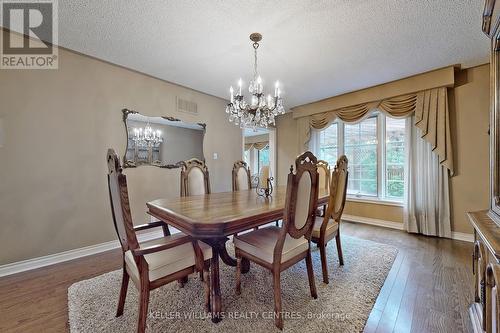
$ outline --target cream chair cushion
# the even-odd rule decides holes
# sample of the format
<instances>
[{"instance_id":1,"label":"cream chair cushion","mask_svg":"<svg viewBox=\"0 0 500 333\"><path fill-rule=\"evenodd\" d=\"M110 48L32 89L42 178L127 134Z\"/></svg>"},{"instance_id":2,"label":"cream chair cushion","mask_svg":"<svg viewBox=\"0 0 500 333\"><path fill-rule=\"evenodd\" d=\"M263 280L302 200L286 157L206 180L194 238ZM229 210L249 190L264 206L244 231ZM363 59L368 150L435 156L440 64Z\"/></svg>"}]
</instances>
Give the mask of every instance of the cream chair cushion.
<instances>
[{"instance_id":1,"label":"cream chair cushion","mask_svg":"<svg viewBox=\"0 0 500 333\"><path fill-rule=\"evenodd\" d=\"M334 208L335 212L337 212L342 208L342 204L344 199L344 191L346 184L347 174L348 173L339 171L340 173L338 177L338 181L335 196L335 201Z\"/></svg>"},{"instance_id":2,"label":"cream chair cushion","mask_svg":"<svg viewBox=\"0 0 500 333\"><path fill-rule=\"evenodd\" d=\"M246 169L242 167L241 166L238 170L237 175L237 185L238 190L247 190L249 189L248 182L248 175Z\"/></svg>"},{"instance_id":3,"label":"cream chair cushion","mask_svg":"<svg viewBox=\"0 0 500 333\"><path fill-rule=\"evenodd\" d=\"M195 253L191 241L175 247L162 251L150 254L144 256L149 268L149 281L153 281L168 275L175 273L191 266L195 265ZM131 250L125 252L125 261L127 271L134 282L139 286L139 272ZM181 233L177 233L171 236L164 237L141 243L139 247L146 247L155 245L164 244L175 239L187 236ZM200 241L197 241L203 253L204 260L210 259L212 256L212 250L210 246Z\"/></svg>"},{"instance_id":4,"label":"cream chair cushion","mask_svg":"<svg viewBox=\"0 0 500 333\"><path fill-rule=\"evenodd\" d=\"M316 217L313 229L312 235L315 239L320 237L320 229L323 222L324 217ZM333 219L329 219L326 229L325 235L329 235L335 232L339 228L339 224L335 221Z\"/></svg>"},{"instance_id":5,"label":"cream chair cushion","mask_svg":"<svg viewBox=\"0 0 500 333\"><path fill-rule=\"evenodd\" d=\"M312 182L311 181L311 175L307 172L303 172L300 179L298 183L297 192L297 199L295 209L295 219L294 223L296 228L299 229L303 228L307 221L308 217Z\"/></svg>"},{"instance_id":6,"label":"cream chair cushion","mask_svg":"<svg viewBox=\"0 0 500 333\"><path fill-rule=\"evenodd\" d=\"M188 181L187 179L188 187L188 195L190 196L207 194L205 192L205 184L204 177L205 177L203 172L200 168L196 167L195 167L190 170L190 171L188 175Z\"/></svg>"},{"instance_id":7,"label":"cream chair cushion","mask_svg":"<svg viewBox=\"0 0 500 333\"><path fill-rule=\"evenodd\" d=\"M235 247L240 249L268 263L273 263L274 248L278 239L281 228L274 226L263 228L243 234L235 236L233 240ZM295 239L287 235L284 243L281 262L282 263L308 250L309 245L307 240L303 237Z\"/></svg>"},{"instance_id":8,"label":"cream chair cushion","mask_svg":"<svg viewBox=\"0 0 500 333\"><path fill-rule=\"evenodd\" d=\"M328 172L325 168L321 167L319 167L317 168L318 174L318 182L319 188L324 189L327 191L329 190L329 186L327 176L328 178L327 172Z\"/></svg>"}]
</instances>

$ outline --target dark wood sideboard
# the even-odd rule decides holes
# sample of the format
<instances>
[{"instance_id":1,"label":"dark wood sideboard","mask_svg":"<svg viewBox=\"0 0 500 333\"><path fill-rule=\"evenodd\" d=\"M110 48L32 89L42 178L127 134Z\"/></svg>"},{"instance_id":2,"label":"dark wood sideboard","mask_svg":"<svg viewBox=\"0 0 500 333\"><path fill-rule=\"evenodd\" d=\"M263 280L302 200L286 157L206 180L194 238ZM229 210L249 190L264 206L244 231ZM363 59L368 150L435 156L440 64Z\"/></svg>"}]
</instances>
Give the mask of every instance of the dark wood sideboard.
<instances>
[{"instance_id":1,"label":"dark wood sideboard","mask_svg":"<svg viewBox=\"0 0 500 333\"><path fill-rule=\"evenodd\" d=\"M500 89L499 75L500 68L499 64L500 56L500 0L485 0L482 24L482 30L491 39L490 60L490 170L490 206L489 210L468 213L469 220L474 229L474 248L472 256L473 260L474 288L474 298L469 310L474 332L500 332L499 301L500 287L496 288L500 282L500 173Z\"/></svg>"}]
</instances>

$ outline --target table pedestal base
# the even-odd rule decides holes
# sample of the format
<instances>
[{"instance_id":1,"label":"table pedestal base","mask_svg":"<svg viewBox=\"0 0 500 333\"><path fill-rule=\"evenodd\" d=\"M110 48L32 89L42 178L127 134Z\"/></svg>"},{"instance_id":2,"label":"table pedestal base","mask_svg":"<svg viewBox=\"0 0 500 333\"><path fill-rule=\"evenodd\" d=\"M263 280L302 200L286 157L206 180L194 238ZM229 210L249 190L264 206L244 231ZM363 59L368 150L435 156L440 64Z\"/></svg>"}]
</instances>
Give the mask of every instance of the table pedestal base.
<instances>
[{"instance_id":1,"label":"table pedestal base","mask_svg":"<svg viewBox=\"0 0 500 333\"><path fill-rule=\"evenodd\" d=\"M212 254L210 272L211 277L210 281L211 295L211 312L212 322L217 323L222 320L221 313L222 309L221 302L220 281L219 264L219 256L226 265L236 267L237 262L236 259L232 258L227 251L226 243L229 238L225 237L224 238L214 239L204 239L203 241L212 247ZM247 273L250 268L250 264L249 260L245 259L242 262L242 273Z\"/></svg>"}]
</instances>

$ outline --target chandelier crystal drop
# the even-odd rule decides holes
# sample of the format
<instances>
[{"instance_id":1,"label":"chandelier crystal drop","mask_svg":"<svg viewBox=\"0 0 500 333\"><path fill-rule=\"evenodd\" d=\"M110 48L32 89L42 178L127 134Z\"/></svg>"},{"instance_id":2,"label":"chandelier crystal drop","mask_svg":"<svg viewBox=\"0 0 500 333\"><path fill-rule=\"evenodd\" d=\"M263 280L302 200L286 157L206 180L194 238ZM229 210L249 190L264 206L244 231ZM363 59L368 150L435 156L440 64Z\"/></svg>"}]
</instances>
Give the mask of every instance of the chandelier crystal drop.
<instances>
[{"instance_id":1,"label":"chandelier crystal drop","mask_svg":"<svg viewBox=\"0 0 500 333\"><path fill-rule=\"evenodd\" d=\"M149 122L148 122L144 128L134 128L134 135L133 140L136 145L140 147L158 147L163 141L162 134L160 130L153 130Z\"/></svg>"},{"instance_id":2,"label":"chandelier crystal drop","mask_svg":"<svg viewBox=\"0 0 500 333\"><path fill-rule=\"evenodd\" d=\"M262 39L262 35L258 33L252 33L249 38L253 42L254 54L254 75L252 80L249 85L248 89L251 95L248 103L245 99L242 93L243 83L240 78L238 82L238 90L236 94L232 86L230 88L230 102L226 107L226 111L229 115L229 121L243 128L253 128L255 131L257 127L266 128L270 125L275 126L275 116L285 113L278 80L275 84L274 97L269 94L265 97L262 79L258 73L257 66L257 50Z\"/></svg>"}]
</instances>

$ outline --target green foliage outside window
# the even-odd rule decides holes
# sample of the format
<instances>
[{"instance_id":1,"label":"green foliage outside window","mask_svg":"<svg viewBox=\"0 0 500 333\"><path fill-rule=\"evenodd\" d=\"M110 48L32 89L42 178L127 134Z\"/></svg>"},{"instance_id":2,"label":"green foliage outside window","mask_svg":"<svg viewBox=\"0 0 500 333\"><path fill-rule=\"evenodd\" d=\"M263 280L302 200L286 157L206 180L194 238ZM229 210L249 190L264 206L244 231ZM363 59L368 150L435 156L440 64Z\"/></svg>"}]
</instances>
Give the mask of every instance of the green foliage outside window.
<instances>
[{"instance_id":1,"label":"green foliage outside window","mask_svg":"<svg viewBox=\"0 0 500 333\"><path fill-rule=\"evenodd\" d=\"M347 124L335 123L319 133L319 158L326 161L333 167L341 152L349 158L349 172L348 193L375 196L383 196L388 199L402 200L404 196L405 132L405 120L385 117L385 126L379 129L377 117L370 117L357 124ZM382 189L378 189L378 157L381 147L385 149L385 160L382 164L385 182ZM385 139L380 147L378 140L380 130L386 128L381 137ZM344 129L340 133L344 133L343 137L339 137L339 129ZM344 143L343 147L338 146L340 142Z\"/></svg>"}]
</instances>

